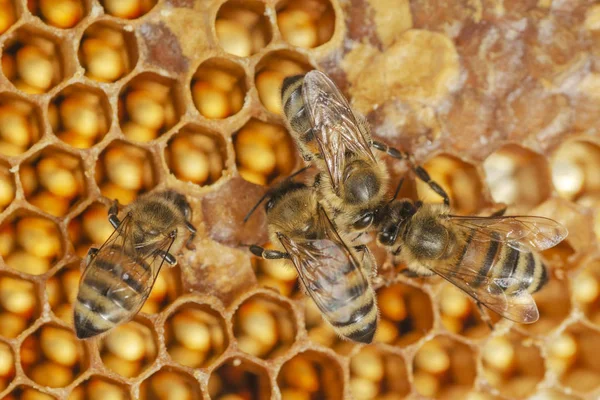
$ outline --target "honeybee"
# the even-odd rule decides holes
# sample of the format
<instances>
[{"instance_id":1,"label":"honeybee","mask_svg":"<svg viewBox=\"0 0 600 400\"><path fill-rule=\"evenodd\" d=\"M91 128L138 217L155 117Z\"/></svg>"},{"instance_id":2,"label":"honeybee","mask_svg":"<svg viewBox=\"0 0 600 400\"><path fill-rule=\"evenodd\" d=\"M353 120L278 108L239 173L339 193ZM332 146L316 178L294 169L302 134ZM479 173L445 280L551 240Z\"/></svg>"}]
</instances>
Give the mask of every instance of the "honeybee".
<instances>
[{"instance_id":1,"label":"honeybee","mask_svg":"<svg viewBox=\"0 0 600 400\"><path fill-rule=\"evenodd\" d=\"M532 294L541 289L548 280L548 272L537 252L553 247L567 236L567 229L552 219L534 216L503 216L501 212L488 217L451 215L449 207L442 205L424 204L404 199L390 202L381 209L381 221L377 241L407 265L409 272L419 276L438 275L457 287L473 298L481 310L482 305L510 320L520 323L532 323L538 320L539 313Z\"/></svg>"},{"instance_id":2,"label":"honeybee","mask_svg":"<svg viewBox=\"0 0 600 400\"><path fill-rule=\"evenodd\" d=\"M372 226L379 207L383 204L387 193L389 177L385 163L372 153L372 147L397 159L406 161L418 178L425 182L444 199L444 204L449 204L449 199L446 193L436 182L432 181L426 170L416 164L409 154L390 147L381 142L373 141L369 126L364 118L353 111L345 97L328 76L316 69L303 75L292 76L285 79L282 88L282 104L287 125L304 159L315 164L321 173L315 178L315 186L333 215L336 225L342 231L364 232Z\"/></svg>"},{"instance_id":3,"label":"honeybee","mask_svg":"<svg viewBox=\"0 0 600 400\"><path fill-rule=\"evenodd\" d=\"M78 293L74 307L74 324L77 337L83 339L95 336L132 319L144 304L150 293L159 272L164 262L172 266L178 263L173 255L180 250L185 240L184 229L191 233L187 241L188 246L197 231L190 222L192 212L188 203L183 195L172 190L145 194L123 209L121 221L118 217L118 203L115 201L108 211L108 218L115 230L100 248L91 247L85 261L85 269L80 280Z\"/></svg>"},{"instance_id":4,"label":"honeybee","mask_svg":"<svg viewBox=\"0 0 600 400\"><path fill-rule=\"evenodd\" d=\"M269 234L272 243L276 244L282 250L268 250L256 245L250 246L250 250L254 255L266 259L289 259L296 268L303 291L312 298L325 319L340 336L357 342L370 343L375 333L378 321L378 312L375 295L365 272L374 268L374 259L366 247L361 250L361 254L354 248L348 248L322 206L318 202L314 189L302 183L287 180L274 188L267 193L266 211ZM246 217L246 221L257 206L255 206Z\"/></svg>"}]
</instances>

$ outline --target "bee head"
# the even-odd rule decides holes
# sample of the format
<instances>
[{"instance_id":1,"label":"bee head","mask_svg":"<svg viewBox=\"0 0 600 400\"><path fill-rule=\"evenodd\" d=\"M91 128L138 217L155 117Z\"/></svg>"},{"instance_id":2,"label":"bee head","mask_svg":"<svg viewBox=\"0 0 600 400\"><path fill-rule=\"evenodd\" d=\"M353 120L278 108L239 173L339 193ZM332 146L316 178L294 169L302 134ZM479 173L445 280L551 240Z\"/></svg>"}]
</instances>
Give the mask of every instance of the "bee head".
<instances>
[{"instance_id":1,"label":"bee head","mask_svg":"<svg viewBox=\"0 0 600 400\"><path fill-rule=\"evenodd\" d=\"M354 204L358 204L367 203L380 193L381 186L381 182L372 165L362 160L356 160L349 164L344 171L344 196L349 203Z\"/></svg>"},{"instance_id":2,"label":"bee head","mask_svg":"<svg viewBox=\"0 0 600 400\"><path fill-rule=\"evenodd\" d=\"M390 246L395 243L402 228L406 223L416 212L417 208L413 202L407 199L395 200L388 204L380 210L378 217L381 222L377 240L384 246Z\"/></svg>"}]
</instances>

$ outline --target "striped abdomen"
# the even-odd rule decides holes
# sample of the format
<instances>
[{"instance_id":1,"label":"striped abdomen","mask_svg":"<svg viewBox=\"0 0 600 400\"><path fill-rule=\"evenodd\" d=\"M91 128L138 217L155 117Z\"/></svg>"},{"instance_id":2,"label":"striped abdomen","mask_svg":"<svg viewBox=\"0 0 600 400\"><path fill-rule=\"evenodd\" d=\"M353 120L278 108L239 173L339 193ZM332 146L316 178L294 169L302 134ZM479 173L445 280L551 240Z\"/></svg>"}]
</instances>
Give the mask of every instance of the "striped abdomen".
<instances>
[{"instance_id":1,"label":"striped abdomen","mask_svg":"<svg viewBox=\"0 0 600 400\"><path fill-rule=\"evenodd\" d=\"M122 323L129 321L139 310L147 298L153 283L154 276L151 266L144 262L139 256L133 257L125 252L122 247L113 245L105 247L100 251L86 268L81 279L78 295L74 307L74 319L77 336L81 338L88 338L104 332Z\"/></svg>"},{"instance_id":2,"label":"striped abdomen","mask_svg":"<svg viewBox=\"0 0 600 400\"><path fill-rule=\"evenodd\" d=\"M512 292L523 288L532 294L542 288L548 279L546 268L537 253L531 252L521 252L499 241L489 241L478 240L477 235L483 235L475 230L471 230L466 237L466 241L461 248L456 250L460 253L455 263L455 270L460 271L461 265L469 265L479 267L477 276L473 276L472 280L468 282L469 286L477 288L486 283L483 277L508 279L501 286L505 292Z\"/></svg>"},{"instance_id":3,"label":"striped abdomen","mask_svg":"<svg viewBox=\"0 0 600 400\"><path fill-rule=\"evenodd\" d=\"M295 138L303 148L313 140L312 126L304 103L302 92L302 87L304 79L304 75L298 75L285 78L282 89L282 101L284 113L293 132L292 133ZM308 154L310 157L314 154Z\"/></svg>"}]
</instances>

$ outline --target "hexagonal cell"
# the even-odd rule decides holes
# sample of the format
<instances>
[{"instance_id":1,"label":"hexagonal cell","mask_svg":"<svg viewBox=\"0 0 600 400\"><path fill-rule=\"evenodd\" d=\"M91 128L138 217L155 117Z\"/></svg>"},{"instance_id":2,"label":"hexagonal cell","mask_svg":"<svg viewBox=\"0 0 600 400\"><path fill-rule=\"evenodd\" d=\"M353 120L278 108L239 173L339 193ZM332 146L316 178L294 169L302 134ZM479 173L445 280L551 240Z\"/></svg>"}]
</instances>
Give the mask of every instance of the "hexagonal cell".
<instances>
[{"instance_id":1,"label":"hexagonal cell","mask_svg":"<svg viewBox=\"0 0 600 400\"><path fill-rule=\"evenodd\" d=\"M286 129L282 126L268 123L255 119L251 119L236 133L233 139L236 156L236 162L240 176L247 181L261 185L266 185L272 182L277 177L287 175L291 173L296 163L297 157L294 144Z\"/></svg>"},{"instance_id":2,"label":"hexagonal cell","mask_svg":"<svg viewBox=\"0 0 600 400\"><path fill-rule=\"evenodd\" d=\"M78 156L52 147L48 147L25 160L20 166L19 174L25 197L29 203L54 216L63 216L86 195L86 189L85 176L81 160Z\"/></svg>"},{"instance_id":3,"label":"hexagonal cell","mask_svg":"<svg viewBox=\"0 0 600 400\"><path fill-rule=\"evenodd\" d=\"M430 297L420 289L401 283L382 288L377 291L378 304L380 309L380 319L378 328L376 332L374 340L378 342L400 346L406 346L414 343L427 334L433 327L433 307Z\"/></svg>"},{"instance_id":4,"label":"hexagonal cell","mask_svg":"<svg viewBox=\"0 0 600 400\"><path fill-rule=\"evenodd\" d=\"M580 272L576 275L572 281L572 290L575 300L583 311L588 319L593 323L600 326L600 260L595 259L586 263Z\"/></svg>"},{"instance_id":5,"label":"hexagonal cell","mask_svg":"<svg viewBox=\"0 0 600 400\"><path fill-rule=\"evenodd\" d=\"M41 311L41 306L39 302L36 285L32 282L12 276L8 274L2 274L0 277L0 337L11 338L16 337L25 330L38 318Z\"/></svg>"},{"instance_id":6,"label":"hexagonal cell","mask_svg":"<svg viewBox=\"0 0 600 400\"><path fill-rule=\"evenodd\" d=\"M226 118L239 112L243 106L247 91L245 80L245 71L240 65L230 60L222 58L212 58L203 62L198 68L192 79L190 86L194 103L201 115L209 119L221 119Z\"/></svg>"},{"instance_id":7,"label":"hexagonal cell","mask_svg":"<svg viewBox=\"0 0 600 400\"><path fill-rule=\"evenodd\" d=\"M293 46L297 46L305 48L313 48L321 45L330 40L333 35L335 27L335 13L329 0L313 0L309 1L287 0L278 2L276 7L278 28L284 40Z\"/></svg>"},{"instance_id":8,"label":"hexagonal cell","mask_svg":"<svg viewBox=\"0 0 600 400\"><path fill-rule=\"evenodd\" d=\"M54 275L47 279L45 285L48 302L54 314L60 319L71 326L73 326L73 305L77 296L81 274L80 265L79 261L68 265L61 269Z\"/></svg>"},{"instance_id":9,"label":"hexagonal cell","mask_svg":"<svg viewBox=\"0 0 600 400\"><path fill-rule=\"evenodd\" d=\"M281 98L281 90L283 81L286 77L305 73L314 69L305 57L295 52L287 50L281 50L268 53L256 66L255 83L261 103L269 111L279 115L283 114Z\"/></svg>"},{"instance_id":10,"label":"hexagonal cell","mask_svg":"<svg viewBox=\"0 0 600 400\"><path fill-rule=\"evenodd\" d=\"M156 174L151 155L148 151L130 144L120 141L114 141L103 152L100 156L95 169L95 179L100 188L102 194L109 199L116 199L123 205L129 204L140 194L148 191L156 185Z\"/></svg>"},{"instance_id":11,"label":"hexagonal cell","mask_svg":"<svg viewBox=\"0 0 600 400\"><path fill-rule=\"evenodd\" d=\"M492 332L484 321L476 305L471 298L459 289L450 284L444 284L436 297L440 313L442 323L448 331L470 338L478 339L487 336ZM493 312L488 312L488 316L492 319L492 324L501 319L499 315Z\"/></svg>"},{"instance_id":12,"label":"hexagonal cell","mask_svg":"<svg viewBox=\"0 0 600 400\"><path fill-rule=\"evenodd\" d=\"M239 357L235 357L227 360L212 372L208 382L208 388L210 399L226 399L228 394L233 399L237 398L232 395L237 395L244 399L253 400L258 400L271 398L272 391L267 370L263 367L253 362Z\"/></svg>"},{"instance_id":13,"label":"hexagonal cell","mask_svg":"<svg viewBox=\"0 0 600 400\"><path fill-rule=\"evenodd\" d=\"M225 51L231 54L241 57L247 57L258 52L268 44L271 40L272 35L271 28L266 12L264 3L253 0L229 0L221 6L217 14L214 27L218 42Z\"/></svg>"},{"instance_id":14,"label":"hexagonal cell","mask_svg":"<svg viewBox=\"0 0 600 400\"><path fill-rule=\"evenodd\" d=\"M297 325L290 305L270 296L258 294L245 300L237 309L233 319L234 335L241 350L255 356L268 359L277 357L285 354L295 341L297 333Z\"/></svg>"},{"instance_id":15,"label":"hexagonal cell","mask_svg":"<svg viewBox=\"0 0 600 400\"><path fill-rule=\"evenodd\" d=\"M56 397L39 391L37 389L24 385L20 385L11 391L8 395L3 398L3 400L56 400Z\"/></svg>"},{"instance_id":16,"label":"hexagonal cell","mask_svg":"<svg viewBox=\"0 0 600 400\"><path fill-rule=\"evenodd\" d=\"M459 391L469 392L474 384L477 371L474 350L462 342L443 336L437 336L422 345L415 355L413 362L413 381L416 391L425 397L448 398L449 394Z\"/></svg>"},{"instance_id":17,"label":"hexagonal cell","mask_svg":"<svg viewBox=\"0 0 600 400\"><path fill-rule=\"evenodd\" d=\"M298 276L296 270L290 262L286 260L267 260L260 258L253 258L251 261L258 283L263 286L275 289L281 294L287 297L294 297L300 290L298 282ZM263 246L267 249L275 249L272 244L268 243Z\"/></svg>"},{"instance_id":18,"label":"hexagonal cell","mask_svg":"<svg viewBox=\"0 0 600 400\"><path fill-rule=\"evenodd\" d=\"M50 324L46 324L26 338L21 345L20 354L22 367L26 375L41 386L46 386L55 388L67 386L72 382L83 372L87 369L89 360L88 356L82 342L77 339L72 331Z\"/></svg>"},{"instance_id":19,"label":"hexagonal cell","mask_svg":"<svg viewBox=\"0 0 600 400\"><path fill-rule=\"evenodd\" d=\"M169 317L165 325L165 341L169 354L174 361L182 365L193 368L200 368L207 367L225 351L229 344L225 322L220 314L207 305L188 303L182 305L173 313Z\"/></svg>"},{"instance_id":20,"label":"hexagonal cell","mask_svg":"<svg viewBox=\"0 0 600 400\"><path fill-rule=\"evenodd\" d=\"M221 135L196 125L191 124L184 127L175 135L169 140L164 153L167 164L172 174L179 180L190 182L200 185L210 185L220 179L223 174L227 158L227 153L225 141Z\"/></svg>"},{"instance_id":21,"label":"hexagonal cell","mask_svg":"<svg viewBox=\"0 0 600 400\"><path fill-rule=\"evenodd\" d=\"M0 5L0 34L6 32L14 23L18 18L17 10L15 6L13 1L9 0L10 1L3 1Z\"/></svg>"},{"instance_id":22,"label":"hexagonal cell","mask_svg":"<svg viewBox=\"0 0 600 400\"><path fill-rule=\"evenodd\" d=\"M136 66L138 59L138 48L134 33L131 31L124 30L122 26L112 21L102 21L90 25L85 31L82 38L78 52L79 62L85 70L88 78L101 82L115 82L130 72Z\"/></svg>"},{"instance_id":23,"label":"hexagonal cell","mask_svg":"<svg viewBox=\"0 0 600 400\"><path fill-rule=\"evenodd\" d=\"M0 234L2 245L0 251L5 263L8 267L21 272L33 275L40 275L45 273L51 268L53 263L62 257L64 253L61 234L57 225L51 220L22 211L18 211L6 219L0 227Z\"/></svg>"},{"instance_id":24,"label":"hexagonal cell","mask_svg":"<svg viewBox=\"0 0 600 400\"><path fill-rule=\"evenodd\" d=\"M187 399L199 399L203 398L199 383L192 375L169 367L165 367L152 375L143 382L140 387L140 398L144 399L163 400L174 398Z\"/></svg>"},{"instance_id":25,"label":"hexagonal cell","mask_svg":"<svg viewBox=\"0 0 600 400\"><path fill-rule=\"evenodd\" d=\"M28 0L27 5L30 12L38 17L47 24L58 28L67 29L75 26L85 17L88 12L85 1L81 0Z\"/></svg>"},{"instance_id":26,"label":"hexagonal cell","mask_svg":"<svg viewBox=\"0 0 600 400\"><path fill-rule=\"evenodd\" d=\"M450 204L454 212L462 214L474 214L482 204L482 191L483 187L479 176L474 166L459 159L453 156L442 154L427 161L423 166L428 172L433 180L442 186L450 198ZM437 194L425 183L420 180L416 180L417 191L419 199L426 203L441 203L443 199Z\"/></svg>"},{"instance_id":27,"label":"hexagonal cell","mask_svg":"<svg viewBox=\"0 0 600 400\"><path fill-rule=\"evenodd\" d=\"M147 72L138 75L129 82L119 94L119 121L122 132L128 139L141 142L148 142L153 140L170 129L179 121L184 109L179 84L173 80L154 73Z\"/></svg>"},{"instance_id":28,"label":"hexagonal cell","mask_svg":"<svg viewBox=\"0 0 600 400\"><path fill-rule=\"evenodd\" d=\"M551 158L552 178L553 184L559 195L567 199L576 201L582 198L589 197L597 198L600 191L600 179L597 172L600 167L600 146L594 143L583 140L572 140L564 143L555 151Z\"/></svg>"},{"instance_id":29,"label":"hexagonal cell","mask_svg":"<svg viewBox=\"0 0 600 400\"><path fill-rule=\"evenodd\" d=\"M508 335L493 337L485 344L481 352L484 375L490 385L499 390L502 395L513 398L524 398L534 393L539 382L543 379L545 372L544 360L539 349L530 338L510 331Z\"/></svg>"},{"instance_id":30,"label":"hexagonal cell","mask_svg":"<svg viewBox=\"0 0 600 400\"><path fill-rule=\"evenodd\" d=\"M14 200L15 196L16 189L15 184L15 179L13 174L10 170L9 166L1 162L0 163L0 212L4 211L12 202Z\"/></svg>"},{"instance_id":31,"label":"hexagonal cell","mask_svg":"<svg viewBox=\"0 0 600 400\"><path fill-rule=\"evenodd\" d=\"M146 14L157 4L158 0L100 0L100 2L107 14L120 18L129 19L136 19Z\"/></svg>"},{"instance_id":32,"label":"hexagonal cell","mask_svg":"<svg viewBox=\"0 0 600 400\"><path fill-rule=\"evenodd\" d=\"M139 317L134 320L113 329L105 336L101 340L99 347L102 361L107 368L120 375L126 378L131 378L137 376L153 364L156 358L158 351L157 339L153 330L152 325Z\"/></svg>"},{"instance_id":33,"label":"hexagonal cell","mask_svg":"<svg viewBox=\"0 0 600 400\"><path fill-rule=\"evenodd\" d=\"M50 120L52 128L56 136L63 141L76 148L88 148L101 141L110 128L111 122L111 109L107 98L103 91L87 87L80 84L75 84L64 89L53 98L49 106L49 114L57 117Z\"/></svg>"},{"instance_id":34,"label":"hexagonal cell","mask_svg":"<svg viewBox=\"0 0 600 400\"><path fill-rule=\"evenodd\" d=\"M123 384L102 376L94 375L71 390L68 400L89 399L116 399L123 400L130 399L129 388Z\"/></svg>"},{"instance_id":35,"label":"hexagonal cell","mask_svg":"<svg viewBox=\"0 0 600 400\"><path fill-rule=\"evenodd\" d=\"M41 113L37 106L22 98L13 94L4 93L0 95L0 153L6 156L17 156L25 152L39 140L42 134L43 128L41 124Z\"/></svg>"},{"instance_id":36,"label":"hexagonal cell","mask_svg":"<svg viewBox=\"0 0 600 400\"><path fill-rule=\"evenodd\" d=\"M550 172L545 158L541 155L517 145L511 144L503 147L493 153L484 161L485 181L490 190L493 200L498 203L513 204L525 207L531 207L540 203L550 196L552 189L550 185Z\"/></svg>"},{"instance_id":37,"label":"hexagonal cell","mask_svg":"<svg viewBox=\"0 0 600 400\"><path fill-rule=\"evenodd\" d=\"M600 384L600 361L597 355L598 348L600 344L600 332L578 323L569 327L559 336L549 343L548 356L548 364L551 370L558 375L560 382L565 386L581 393L587 393L597 389Z\"/></svg>"},{"instance_id":38,"label":"hexagonal cell","mask_svg":"<svg viewBox=\"0 0 600 400\"><path fill-rule=\"evenodd\" d=\"M338 361L327 354L311 350L308 350L297 354L283 364L277 378L277 382L281 392L283 399L290 398L309 398L328 399L339 398L344 392L344 385L343 372Z\"/></svg>"},{"instance_id":39,"label":"hexagonal cell","mask_svg":"<svg viewBox=\"0 0 600 400\"><path fill-rule=\"evenodd\" d=\"M557 327L569 316L572 307L571 300L571 294L569 286L569 282L565 279L560 280L553 276L549 273L550 279L544 287L533 295L539 311L540 316L538 322L521 326L529 332L538 335L544 335Z\"/></svg>"},{"instance_id":40,"label":"hexagonal cell","mask_svg":"<svg viewBox=\"0 0 600 400\"><path fill-rule=\"evenodd\" d=\"M15 377L15 356L12 350L9 345L3 342L0 342L0 392L4 391L9 385Z\"/></svg>"},{"instance_id":41,"label":"hexagonal cell","mask_svg":"<svg viewBox=\"0 0 600 400\"><path fill-rule=\"evenodd\" d=\"M96 202L91 204L80 214L72 218L69 223L67 229L70 241L73 245L76 255L81 258L85 258L91 245L102 245L115 230L108 220L108 206L102 203Z\"/></svg>"},{"instance_id":42,"label":"hexagonal cell","mask_svg":"<svg viewBox=\"0 0 600 400\"><path fill-rule=\"evenodd\" d=\"M7 79L19 90L28 94L41 94L47 92L63 80L65 74L63 62L63 56L59 44L59 40L41 31L31 29L26 27L18 29L5 44L2 56L2 70Z\"/></svg>"},{"instance_id":43,"label":"hexagonal cell","mask_svg":"<svg viewBox=\"0 0 600 400\"><path fill-rule=\"evenodd\" d=\"M369 399L382 398L386 399L401 398L405 397L411 390L411 386L408 375L407 367L404 360L401 356L380 350L375 346L367 346L362 349L350 359L350 389L352 394L355 399Z\"/></svg>"}]
</instances>

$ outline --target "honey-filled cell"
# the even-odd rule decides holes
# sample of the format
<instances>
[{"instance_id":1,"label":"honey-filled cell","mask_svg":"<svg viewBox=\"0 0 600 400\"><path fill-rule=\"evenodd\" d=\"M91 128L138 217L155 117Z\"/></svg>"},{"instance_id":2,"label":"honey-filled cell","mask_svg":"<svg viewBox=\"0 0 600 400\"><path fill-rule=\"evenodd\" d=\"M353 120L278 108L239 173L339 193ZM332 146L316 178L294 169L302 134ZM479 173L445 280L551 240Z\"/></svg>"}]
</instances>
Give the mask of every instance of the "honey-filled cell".
<instances>
[{"instance_id":1,"label":"honey-filled cell","mask_svg":"<svg viewBox=\"0 0 600 400\"><path fill-rule=\"evenodd\" d=\"M479 339L485 337L492 332L484 320L473 299L452 284L444 284L437 296L437 306L440 312L442 324L446 330L473 339ZM485 310L491 320L493 324L501 318L498 314Z\"/></svg>"},{"instance_id":2,"label":"honey-filled cell","mask_svg":"<svg viewBox=\"0 0 600 400\"><path fill-rule=\"evenodd\" d=\"M19 385L3 398L2 400L57 400L57 398L49 394L40 391L32 387L24 385Z\"/></svg>"},{"instance_id":3,"label":"honey-filled cell","mask_svg":"<svg viewBox=\"0 0 600 400\"><path fill-rule=\"evenodd\" d=\"M42 119L41 112L38 106L23 97L8 93L0 94L0 154L11 157L18 156L26 151L39 141L42 135L43 129L41 123Z\"/></svg>"},{"instance_id":4,"label":"honey-filled cell","mask_svg":"<svg viewBox=\"0 0 600 400\"><path fill-rule=\"evenodd\" d=\"M259 285L277 290L281 294L287 297L293 297L298 294L299 290L298 275L294 266L289 260L268 260L260 258L253 258L251 261ZM262 246L267 249L274 249L274 247L270 242Z\"/></svg>"},{"instance_id":5,"label":"honey-filled cell","mask_svg":"<svg viewBox=\"0 0 600 400\"><path fill-rule=\"evenodd\" d=\"M364 347L350 359L350 390L353 396L357 400L367 400L379 398L386 399L401 398L407 395L411 389L411 383L409 379L407 367L404 360L401 356L385 351L381 351L376 346L372 345Z\"/></svg>"},{"instance_id":6,"label":"honey-filled cell","mask_svg":"<svg viewBox=\"0 0 600 400\"><path fill-rule=\"evenodd\" d=\"M165 341L168 352L172 360L181 365L193 368L203 368L211 365L225 350L229 344L225 322L220 314L208 306L194 303L188 303L180 306L170 315L165 324Z\"/></svg>"},{"instance_id":7,"label":"honey-filled cell","mask_svg":"<svg viewBox=\"0 0 600 400\"><path fill-rule=\"evenodd\" d=\"M296 354L282 365L277 378L277 383L282 395L282 399L288 399L297 398L291 396L296 396L300 398L338 398L343 395L345 389L344 386L343 373L339 365L330 355L312 350L308 350Z\"/></svg>"},{"instance_id":8,"label":"honey-filled cell","mask_svg":"<svg viewBox=\"0 0 600 400\"><path fill-rule=\"evenodd\" d=\"M118 18L129 19L135 19L145 15L152 10L153 7L157 4L158 0L101 0L100 2L103 7L105 12L108 14Z\"/></svg>"},{"instance_id":9,"label":"honey-filled cell","mask_svg":"<svg viewBox=\"0 0 600 400\"><path fill-rule=\"evenodd\" d=\"M79 62L85 70L87 77L98 82L115 82L130 72L135 66L138 60L138 47L135 36L132 32L125 30L124 27L111 21L101 21L93 24L86 28L80 43L78 52Z\"/></svg>"},{"instance_id":10,"label":"honey-filled cell","mask_svg":"<svg viewBox=\"0 0 600 400\"><path fill-rule=\"evenodd\" d=\"M38 296L38 291L37 287L33 282L3 273L0 277L0 337L9 339L14 338L30 327L33 322L38 318L41 311L41 305Z\"/></svg>"},{"instance_id":11,"label":"honey-filled cell","mask_svg":"<svg viewBox=\"0 0 600 400\"><path fill-rule=\"evenodd\" d=\"M280 33L285 41L294 46L306 48L313 48L321 45L329 41L333 35L335 27L335 13L329 0L314 0L308 1L288 0L284 0L277 3L276 7L277 13L277 22Z\"/></svg>"},{"instance_id":12,"label":"honey-filled cell","mask_svg":"<svg viewBox=\"0 0 600 400\"><path fill-rule=\"evenodd\" d=\"M4 45L2 56L2 69L5 76L19 91L29 95L42 94L47 92L62 81L66 76L66 71L59 39L48 34L23 26L13 33Z\"/></svg>"},{"instance_id":13,"label":"honey-filled cell","mask_svg":"<svg viewBox=\"0 0 600 400\"><path fill-rule=\"evenodd\" d=\"M228 59L222 58L212 58L203 62L198 68L192 78L190 87L195 107L202 116L209 119L223 119L236 114L241 110L244 105L247 92L245 72L242 66Z\"/></svg>"},{"instance_id":14,"label":"honey-filled cell","mask_svg":"<svg viewBox=\"0 0 600 400\"><path fill-rule=\"evenodd\" d=\"M73 305L77 296L81 274L80 266L81 262L75 262L65 266L59 270L52 276L47 279L45 283L45 287L48 303L55 316L72 327L73 325Z\"/></svg>"},{"instance_id":15,"label":"honey-filled cell","mask_svg":"<svg viewBox=\"0 0 600 400\"><path fill-rule=\"evenodd\" d=\"M95 202L88 206L79 214L72 217L67 226L68 237L74 248L75 254L84 260L91 246L100 247L115 230L108 220L108 212L109 206L103 203Z\"/></svg>"},{"instance_id":16,"label":"honey-filled cell","mask_svg":"<svg viewBox=\"0 0 600 400\"><path fill-rule=\"evenodd\" d=\"M37 16L48 25L59 28L66 29L75 27L85 16L87 12L86 8L87 2L83 0L28 0L27 7L32 14Z\"/></svg>"},{"instance_id":17,"label":"honey-filled cell","mask_svg":"<svg viewBox=\"0 0 600 400\"><path fill-rule=\"evenodd\" d=\"M7 0L0 3L0 34L6 32L17 20L19 16L13 0Z\"/></svg>"},{"instance_id":18,"label":"honey-filled cell","mask_svg":"<svg viewBox=\"0 0 600 400\"><path fill-rule=\"evenodd\" d=\"M41 386L57 388L67 386L76 379L78 375L87 369L89 360L86 350L82 342L77 339L73 331L47 323L23 340L20 349L20 358L22 367L26 375Z\"/></svg>"},{"instance_id":19,"label":"honey-filled cell","mask_svg":"<svg viewBox=\"0 0 600 400\"><path fill-rule=\"evenodd\" d=\"M252 183L265 186L277 178L291 173L296 163L297 157L293 141L286 129L281 125L268 123L255 119L251 119L234 135L233 142L236 155L236 162L240 176L245 180Z\"/></svg>"},{"instance_id":20,"label":"honey-filled cell","mask_svg":"<svg viewBox=\"0 0 600 400\"><path fill-rule=\"evenodd\" d=\"M9 166L0 162L0 212L4 211L13 201L16 193L15 178L14 174L10 170Z\"/></svg>"},{"instance_id":21,"label":"honey-filled cell","mask_svg":"<svg viewBox=\"0 0 600 400\"><path fill-rule=\"evenodd\" d=\"M140 387L140 400L158 400L185 399L202 399L202 393L198 381L191 374L171 368L165 367L148 378L143 381Z\"/></svg>"},{"instance_id":22,"label":"honey-filled cell","mask_svg":"<svg viewBox=\"0 0 600 400\"><path fill-rule=\"evenodd\" d=\"M234 400L240 399L249 400L261 400L271 398L272 389L269 379L268 372L261 366L249 360L239 357L234 357L227 360L212 371L208 383L208 391L211 399Z\"/></svg>"},{"instance_id":23,"label":"honey-filled cell","mask_svg":"<svg viewBox=\"0 0 600 400\"><path fill-rule=\"evenodd\" d=\"M110 128L111 122L111 109L104 92L86 87L78 84L65 88L53 98L49 106L49 114L57 116L50 121L55 135L64 142L76 148L88 148L101 141Z\"/></svg>"},{"instance_id":24,"label":"honey-filled cell","mask_svg":"<svg viewBox=\"0 0 600 400\"><path fill-rule=\"evenodd\" d=\"M270 42L272 34L271 30L271 26L267 17L264 3L260 1L250 0L229 0L222 5L217 13L214 25L217 41L223 50L238 57L247 57L258 52Z\"/></svg>"},{"instance_id":25,"label":"honey-filled cell","mask_svg":"<svg viewBox=\"0 0 600 400\"><path fill-rule=\"evenodd\" d=\"M593 142L584 140L572 140L564 143L554 152L551 158L552 181L556 190L560 196L573 201L577 201L589 197L597 198L600 191L600 178L597 172L600 167L600 146Z\"/></svg>"},{"instance_id":26,"label":"honey-filled cell","mask_svg":"<svg viewBox=\"0 0 600 400\"><path fill-rule=\"evenodd\" d=\"M574 277L571 281L571 289L574 295L574 299L590 322L600 327L600 260L596 259L592 259L584 264L581 269Z\"/></svg>"},{"instance_id":27,"label":"honey-filled cell","mask_svg":"<svg viewBox=\"0 0 600 400\"><path fill-rule=\"evenodd\" d=\"M0 392L4 391L10 384L16 375L15 364L16 359L12 349L7 343L0 342Z\"/></svg>"},{"instance_id":28,"label":"honey-filled cell","mask_svg":"<svg viewBox=\"0 0 600 400\"><path fill-rule=\"evenodd\" d=\"M129 388L124 384L102 376L94 375L72 389L66 400L127 400L131 399L129 392Z\"/></svg>"}]
</instances>

